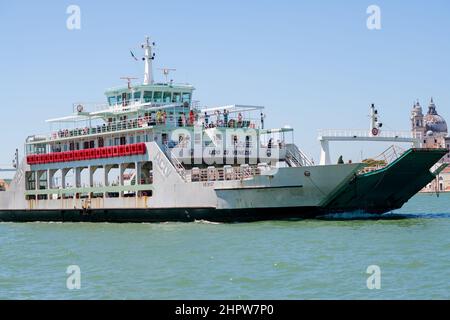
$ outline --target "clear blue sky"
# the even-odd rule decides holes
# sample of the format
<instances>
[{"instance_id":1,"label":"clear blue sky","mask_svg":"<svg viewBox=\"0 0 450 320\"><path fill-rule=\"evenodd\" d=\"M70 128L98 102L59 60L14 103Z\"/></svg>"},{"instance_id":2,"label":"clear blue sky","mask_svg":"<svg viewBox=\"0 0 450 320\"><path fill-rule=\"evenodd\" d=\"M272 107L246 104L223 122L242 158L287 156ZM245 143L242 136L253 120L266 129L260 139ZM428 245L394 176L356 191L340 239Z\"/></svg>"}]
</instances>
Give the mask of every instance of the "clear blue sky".
<instances>
[{"instance_id":1,"label":"clear blue sky","mask_svg":"<svg viewBox=\"0 0 450 320\"><path fill-rule=\"evenodd\" d=\"M296 129L296 143L317 160L319 152L317 130L321 128L366 128L368 124L368 107L373 101L379 108L384 123L388 129L409 130L409 114L413 101L418 98L426 108L430 95L434 97L440 114L450 121L450 2L446 0L424 1L335 1L266 1L262 0L228 1L86 1L0 1L0 79L3 113L0 164L9 164L16 146L22 148L24 140L28 135L47 132L49 128L44 119L70 114L73 101L103 102L103 89L123 83L119 77L128 75L143 77L143 66L130 58L129 49L138 47L145 35L150 35L157 43L156 67L170 67L178 69L172 78L176 81L193 83L196 87L195 98L206 105L231 104L235 103L267 106L267 124L276 128L288 124ZM333 145L334 152L358 160L362 151L368 156L382 150L384 146L369 147L363 144L349 145ZM366 28L366 9L371 3L381 7L382 30L372 32ZM81 7L81 30L69 31L66 27L66 9L71 3Z\"/></svg>"}]
</instances>

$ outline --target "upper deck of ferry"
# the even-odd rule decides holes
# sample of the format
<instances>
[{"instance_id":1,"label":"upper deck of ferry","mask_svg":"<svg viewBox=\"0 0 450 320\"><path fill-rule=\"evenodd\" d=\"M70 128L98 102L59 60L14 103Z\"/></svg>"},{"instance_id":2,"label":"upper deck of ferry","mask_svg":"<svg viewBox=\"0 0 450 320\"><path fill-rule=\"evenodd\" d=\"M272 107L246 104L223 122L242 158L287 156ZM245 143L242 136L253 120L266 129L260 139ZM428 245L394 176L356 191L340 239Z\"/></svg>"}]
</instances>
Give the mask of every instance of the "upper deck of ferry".
<instances>
[{"instance_id":1,"label":"upper deck of ferry","mask_svg":"<svg viewBox=\"0 0 450 320\"><path fill-rule=\"evenodd\" d=\"M65 158L59 154L73 152L140 144L154 141L163 149L183 148L187 156L199 142L204 149L231 145L235 150L239 149L242 154L248 154L251 147L274 149L283 149L285 145L285 133L294 131L288 127L270 130L264 128L265 115L263 106L232 105L213 107L200 106L198 101L193 100L194 86L184 83L176 83L167 80L168 69L163 69L166 82L154 82L151 64L153 59L151 51L152 45L148 42L142 46L145 51L145 71L143 83L135 84L132 80L137 78L124 77L120 79L127 80L127 85L105 90L106 103L95 104L87 103L74 103L71 115L47 120L50 126L50 134L34 135L27 138L25 146L27 156L37 156L50 154L54 158ZM30 163L48 162L41 159L35 161L30 157ZM239 133L230 135L228 129L236 129ZM198 138L198 132L203 132L204 138ZM217 154L216 150L210 150L212 155Z\"/></svg>"},{"instance_id":2,"label":"upper deck of ferry","mask_svg":"<svg viewBox=\"0 0 450 320\"><path fill-rule=\"evenodd\" d=\"M28 153L40 153L45 152L36 146L46 144L53 145L66 143L71 141L76 142L91 138L108 137L119 137L124 134L131 134L144 131L169 131L178 128L183 128L193 130L194 128L213 129L239 128L244 129L262 129L263 117L266 116L262 113L263 107L255 106L234 105L212 108L200 108L198 103L191 101L192 92L173 92L157 91L151 86L146 86L144 91L134 92L132 100L130 95L124 101L118 98L126 95L126 91L114 96L108 95L109 104L105 105L95 105L77 104L73 107L75 112L68 116L47 120L51 128L51 134L30 136L26 143ZM163 95L182 98L178 101L159 101L153 97ZM89 107L97 111L84 111Z\"/></svg>"}]
</instances>

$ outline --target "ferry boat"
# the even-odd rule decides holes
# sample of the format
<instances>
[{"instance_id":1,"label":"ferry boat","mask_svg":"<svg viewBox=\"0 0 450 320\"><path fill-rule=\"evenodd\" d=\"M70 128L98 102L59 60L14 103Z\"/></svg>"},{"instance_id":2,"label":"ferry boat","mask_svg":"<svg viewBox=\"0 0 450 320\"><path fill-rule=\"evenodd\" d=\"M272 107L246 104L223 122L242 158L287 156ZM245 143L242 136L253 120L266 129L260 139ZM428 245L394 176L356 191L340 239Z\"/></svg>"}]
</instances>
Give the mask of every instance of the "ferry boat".
<instances>
[{"instance_id":1,"label":"ferry boat","mask_svg":"<svg viewBox=\"0 0 450 320\"><path fill-rule=\"evenodd\" d=\"M147 38L143 45L145 70L143 84L134 85L130 77L126 86L108 89L105 93L107 103L102 105L75 103L71 115L46 121L53 127L50 134L29 136L25 143L25 157L17 166L16 173L7 191L0 192L0 221L135 222L190 221L198 220L221 221L245 221L313 217L326 213L359 210L375 213L383 213L400 207L434 177L440 169L431 173L430 169L448 150L412 148L394 162L381 169L365 172L365 163L315 164L294 144L293 128L287 127L266 129L264 125L264 107L238 104L216 107L202 107L193 98L194 87L189 84L178 84L171 81L155 82L153 76L154 44Z\"/></svg>"}]
</instances>

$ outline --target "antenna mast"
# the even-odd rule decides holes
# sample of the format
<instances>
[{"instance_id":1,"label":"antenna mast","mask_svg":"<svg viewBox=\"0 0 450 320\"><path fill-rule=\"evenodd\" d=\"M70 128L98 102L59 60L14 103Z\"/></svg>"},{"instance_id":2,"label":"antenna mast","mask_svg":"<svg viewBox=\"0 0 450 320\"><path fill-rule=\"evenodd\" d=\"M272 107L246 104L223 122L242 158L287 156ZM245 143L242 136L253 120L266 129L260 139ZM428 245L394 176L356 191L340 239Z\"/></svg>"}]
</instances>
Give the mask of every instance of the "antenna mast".
<instances>
[{"instance_id":1,"label":"antenna mast","mask_svg":"<svg viewBox=\"0 0 450 320\"><path fill-rule=\"evenodd\" d=\"M155 43L150 43L150 39L147 35L146 40L146 42L141 46L144 51L145 51L145 55L143 59L145 62L144 85L152 84L154 83L152 65L152 60L154 60L155 55L156 54L152 53L152 49L155 45Z\"/></svg>"},{"instance_id":2,"label":"antenna mast","mask_svg":"<svg viewBox=\"0 0 450 320\"><path fill-rule=\"evenodd\" d=\"M376 109L374 104L372 104L370 108L370 134L371 136L375 136L379 135L382 124L379 120L378 110Z\"/></svg>"}]
</instances>

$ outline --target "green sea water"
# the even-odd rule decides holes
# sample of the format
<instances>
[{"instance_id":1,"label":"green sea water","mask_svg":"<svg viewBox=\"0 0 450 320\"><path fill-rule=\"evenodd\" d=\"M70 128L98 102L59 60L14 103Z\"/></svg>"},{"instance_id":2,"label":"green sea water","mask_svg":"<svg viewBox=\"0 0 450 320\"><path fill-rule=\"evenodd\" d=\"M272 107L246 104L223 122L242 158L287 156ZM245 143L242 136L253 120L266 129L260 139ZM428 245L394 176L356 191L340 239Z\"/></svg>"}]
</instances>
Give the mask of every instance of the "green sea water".
<instances>
[{"instance_id":1,"label":"green sea water","mask_svg":"<svg viewBox=\"0 0 450 320\"><path fill-rule=\"evenodd\" d=\"M207 222L144 224L38 223L17 224L0 222L0 299L450 299L450 194L439 196L419 195L410 200L402 209L379 220L366 220L364 215L347 214L316 220L279 221L227 224L215 224ZM69 290L66 285L67 277L66 270L69 265L78 265L81 273L79 290ZM378 265L381 271L381 288L370 290L367 286L367 268L371 265Z\"/></svg>"}]
</instances>

